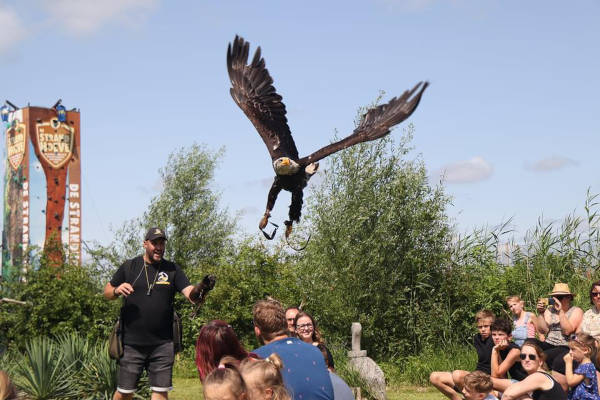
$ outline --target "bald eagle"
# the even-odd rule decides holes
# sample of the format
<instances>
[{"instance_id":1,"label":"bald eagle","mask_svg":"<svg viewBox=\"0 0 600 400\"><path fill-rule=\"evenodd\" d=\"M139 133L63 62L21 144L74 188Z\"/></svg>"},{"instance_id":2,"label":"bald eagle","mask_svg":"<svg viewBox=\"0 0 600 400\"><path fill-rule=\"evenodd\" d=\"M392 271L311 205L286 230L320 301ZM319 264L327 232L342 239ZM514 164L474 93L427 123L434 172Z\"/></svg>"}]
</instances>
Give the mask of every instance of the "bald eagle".
<instances>
[{"instance_id":1,"label":"bald eagle","mask_svg":"<svg viewBox=\"0 0 600 400\"><path fill-rule=\"evenodd\" d=\"M227 57L227 67L232 87L230 91L232 98L253 124L267 147L272 160L275 176L268 195L266 210L259 223L259 228L268 239L272 239L264 231L278 195L282 189L291 192L291 204L289 210L289 220L285 221L286 229L286 238L291 234L293 222L299 222L303 201L303 190L318 168L318 161L336 152L359 143L378 139L388 134L391 127L400 123L410 116L417 107L428 82L420 82L410 90L405 91L401 96L392 98L388 103L372 108L367 111L356 129L344 139L328 145L305 157L300 158L287 122L285 105L273 85L273 80L267 69L259 46L256 50L252 61L248 65L249 45L243 38L236 35L233 44L228 44Z\"/></svg>"}]
</instances>

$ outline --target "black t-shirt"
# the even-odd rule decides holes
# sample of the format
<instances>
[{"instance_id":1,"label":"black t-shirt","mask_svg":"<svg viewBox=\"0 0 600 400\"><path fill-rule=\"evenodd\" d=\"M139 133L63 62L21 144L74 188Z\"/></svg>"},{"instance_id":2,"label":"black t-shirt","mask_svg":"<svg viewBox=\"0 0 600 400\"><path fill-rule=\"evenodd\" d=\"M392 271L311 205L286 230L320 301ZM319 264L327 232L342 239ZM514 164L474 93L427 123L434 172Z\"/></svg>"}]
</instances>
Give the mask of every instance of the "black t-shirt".
<instances>
[{"instance_id":1,"label":"black t-shirt","mask_svg":"<svg viewBox=\"0 0 600 400\"><path fill-rule=\"evenodd\" d=\"M538 372L543 374L549 379L553 382L552 388L548 390L534 390L532 393L532 398L535 400L567 400L568 396L564 391L559 383L550 375L544 372L538 371Z\"/></svg>"},{"instance_id":2,"label":"black t-shirt","mask_svg":"<svg viewBox=\"0 0 600 400\"><path fill-rule=\"evenodd\" d=\"M508 374L509 372L511 378L520 381L526 378L528 375L522 367L520 360L521 359L517 359L513 365L509 369ZM502 360L505 360L509 353L513 349L520 349L520 347L513 342L510 342L508 347L505 349L500 351L499 353Z\"/></svg>"},{"instance_id":3,"label":"black t-shirt","mask_svg":"<svg viewBox=\"0 0 600 400\"><path fill-rule=\"evenodd\" d=\"M145 264L142 255L123 263L112 277L110 283L114 288L125 282L132 284L134 292L125 299L122 314L124 329L124 343L131 345L156 345L172 341L173 305L174 295L190 285L189 280L180 267L173 263L164 259L155 264Z\"/></svg>"},{"instance_id":4,"label":"black t-shirt","mask_svg":"<svg viewBox=\"0 0 600 400\"><path fill-rule=\"evenodd\" d=\"M491 374L491 354L494 344L490 334L484 341L479 333L474 336L473 340L473 344L476 350L478 355L478 359L477 363L476 370Z\"/></svg>"}]
</instances>

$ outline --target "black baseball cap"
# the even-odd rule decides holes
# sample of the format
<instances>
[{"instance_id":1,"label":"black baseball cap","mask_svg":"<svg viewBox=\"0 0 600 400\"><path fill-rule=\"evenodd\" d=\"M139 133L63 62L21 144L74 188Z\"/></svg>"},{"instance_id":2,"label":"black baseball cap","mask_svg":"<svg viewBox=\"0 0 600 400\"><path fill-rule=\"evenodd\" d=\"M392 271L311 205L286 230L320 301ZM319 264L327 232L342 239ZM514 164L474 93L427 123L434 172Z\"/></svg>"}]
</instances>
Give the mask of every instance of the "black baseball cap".
<instances>
[{"instance_id":1,"label":"black baseball cap","mask_svg":"<svg viewBox=\"0 0 600 400\"><path fill-rule=\"evenodd\" d=\"M158 238L162 238L166 240L167 240L167 237L165 232L163 229L155 227L151 227L147 232L145 236L144 240L154 240Z\"/></svg>"}]
</instances>

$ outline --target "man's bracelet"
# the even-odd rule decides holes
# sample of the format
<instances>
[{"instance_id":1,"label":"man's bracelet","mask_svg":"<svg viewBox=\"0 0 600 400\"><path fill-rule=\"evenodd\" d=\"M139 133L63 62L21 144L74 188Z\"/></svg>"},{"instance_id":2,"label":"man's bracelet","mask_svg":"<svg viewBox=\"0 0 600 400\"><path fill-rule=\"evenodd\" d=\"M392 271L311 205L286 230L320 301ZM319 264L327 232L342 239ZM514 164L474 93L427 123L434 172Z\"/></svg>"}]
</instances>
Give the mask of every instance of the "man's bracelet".
<instances>
[{"instance_id":1,"label":"man's bracelet","mask_svg":"<svg viewBox=\"0 0 600 400\"><path fill-rule=\"evenodd\" d=\"M118 288L113 288L113 294L115 297L119 297L121 295L117 293L116 294L116 289Z\"/></svg>"}]
</instances>

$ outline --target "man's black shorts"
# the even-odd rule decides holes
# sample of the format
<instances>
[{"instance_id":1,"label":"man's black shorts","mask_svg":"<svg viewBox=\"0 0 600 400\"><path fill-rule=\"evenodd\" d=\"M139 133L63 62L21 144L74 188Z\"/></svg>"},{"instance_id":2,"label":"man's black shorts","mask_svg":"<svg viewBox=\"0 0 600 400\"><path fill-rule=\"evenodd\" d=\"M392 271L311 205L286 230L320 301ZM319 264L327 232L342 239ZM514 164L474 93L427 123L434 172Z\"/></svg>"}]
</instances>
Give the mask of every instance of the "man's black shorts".
<instances>
[{"instance_id":1,"label":"man's black shorts","mask_svg":"<svg viewBox=\"0 0 600 400\"><path fill-rule=\"evenodd\" d=\"M147 369L148 373L151 390L157 392L167 392L172 390L172 369L174 361L174 349L172 341L156 346L138 346L124 345L124 352L123 357L119 360L118 391L125 394L134 392L143 369Z\"/></svg>"}]
</instances>

